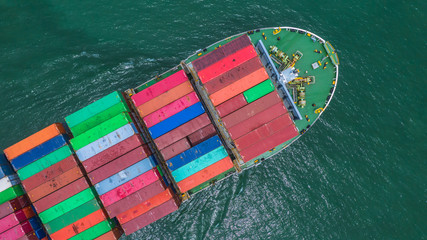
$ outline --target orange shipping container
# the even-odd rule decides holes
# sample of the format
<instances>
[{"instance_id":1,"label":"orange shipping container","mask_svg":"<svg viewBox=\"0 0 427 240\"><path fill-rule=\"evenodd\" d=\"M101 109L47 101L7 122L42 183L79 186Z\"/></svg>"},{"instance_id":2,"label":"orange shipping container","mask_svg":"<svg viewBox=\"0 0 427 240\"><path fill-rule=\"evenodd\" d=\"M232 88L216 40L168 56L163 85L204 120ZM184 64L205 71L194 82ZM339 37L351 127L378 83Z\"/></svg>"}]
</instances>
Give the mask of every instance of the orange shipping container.
<instances>
[{"instance_id":1,"label":"orange shipping container","mask_svg":"<svg viewBox=\"0 0 427 240\"><path fill-rule=\"evenodd\" d=\"M58 135L65 133L65 130L61 123L55 123L51 125L30 136L11 146L5 149L4 152L9 161L39 145L49 140Z\"/></svg>"},{"instance_id":2,"label":"orange shipping container","mask_svg":"<svg viewBox=\"0 0 427 240\"><path fill-rule=\"evenodd\" d=\"M173 194L169 187L168 189L167 189L163 192L140 204L116 216L118 220L121 224L123 224L141 215L158 206L167 201L173 197Z\"/></svg>"},{"instance_id":3,"label":"orange shipping container","mask_svg":"<svg viewBox=\"0 0 427 240\"><path fill-rule=\"evenodd\" d=\"M76 166L70 170L48 181L28 192L28 195L31 201L34 202L61 188L74 181L84 176L79 166Z\"/></svg>"},{"instance_id":4,"label":"orange shipping container","mask_svg":"<svg viewBox=\"0 0 427 240\"><path fill-rule=\"evenodd\" d=\"M189 177L184 179L177 183L177 184L179 188L182 193L186 192L211 179L220 174L232 168L233 164L229 156L200 171L194 174Z\"/></svg>"},{"instance_id":5,"label":"orange shipping container","mask_svg":"<svg viewBox=\"0 0 427 240\"><path fill-rule=\"evenodd\" d=\"M107 218L102 209L100 209L96 211L77 221L61 229L50 235L50 236L52 240L61 239L68 239L78 234L103 221Z\"/></svg>"},{"instance_id":6,"label":"orange shipping container","mask_svg":"<svg viewBox=\"0 0 427 240\"><path fill-rule=\"evenodd\" d=\"M191 83L187 81L183 83L158 96L141 105L137 108L139 113L141 117L144 117L151 113L172 102L192 92L193 90Z\"/></svg>"},{"instance_id":7,"label":"orange shipping container","mask_svg":"<svg viewBox=\"0 0 427 240\"><path fill-rule=\"evenodd\" d=\"M214 105L215 106L219 106L218 105L235 96L262 82L267 79L268 79L268 75L263 67L260 69L244 77L237 81L218 91L209 96L211 100Z\"/></svg>"}]
</instances>

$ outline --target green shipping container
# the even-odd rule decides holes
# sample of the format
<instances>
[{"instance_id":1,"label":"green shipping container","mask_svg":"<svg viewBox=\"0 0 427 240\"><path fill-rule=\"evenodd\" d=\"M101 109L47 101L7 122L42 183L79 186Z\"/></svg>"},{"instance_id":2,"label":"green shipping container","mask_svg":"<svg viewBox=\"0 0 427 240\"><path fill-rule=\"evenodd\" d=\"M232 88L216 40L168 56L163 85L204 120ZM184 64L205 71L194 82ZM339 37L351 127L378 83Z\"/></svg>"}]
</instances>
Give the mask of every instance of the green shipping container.
<instances>
[{"instance_id":1,"label":"green shipping container","mask_svg":"<svg viewBox=\"0 0 427 240\"><path fill-rule=\"evenodd\" d=\"M0 193L0 205L8 201L20 196L24 194L24 190L22 188L20 184L13 186L1 192Z\"/></svg>"},{"instance_id":2,"label":"green shipping container","mask_svg":"<svg viewBox=\"0 0 427 240\"><path fill-rule=\"evenodd\" d=\"M247 102L250 103L266 95L274 90L274 86L270 79L266 79L268 80L264 81L257 85L243 92L243 94Z\"/></svg>"},{"instance_id":3,"label":"green shipping container","mask_svg":"<svg viewBox=\"0 0 427 240\"><path fill-rule=\"evenodd\" d=\"M49 167L58 162L68 157L72 154L72 151L69 145L67 145L62 147L32 163L18 170L17 173L21 180L24 180L40 172L44 169Z\"/></svg>"},{"instance_id":4,"label":"green shipping container","mask_svg":"<svg viewBox=\"0 0 427 240\"><path fill-rule=\"evenodd\" d=\"M211 165L228 156L228 154L223 146L221 146L204 155L188 163L172 172L172 176L173 176L176 182L178 182L198 172Z\"/></svg>"},{"instance_id":5,"label":"green shipping container","mask_svg":"<svg viewBox=\"0 0 427 240\"><path fill-rule=\"evenodd\" d=\"M45 228L49 234L52 234L69 225L79 220L100 209L100 205L96 199L93 199L76 208L60 216L45 224L44 223Z\"/></svg>"},{"instance_id":6,"label":"green shipping container","mask_svg":"<svg viewBox=\"0 0 427 240\"><path fill-rule=\"evenodd\" d=\"M85 146L101 138L123 126L131 122L132 121L128 113L121 113L104 122L76 137L70 140L70 142L74 149L76 151Z\"/></svg>"},{"instance_id":7,"label":"green shipping container","mask_svg":"<svg viewBox=\"0 0 427 240\"><path fill-rule=\"evenodd\" d=\"M111 107L120 102L125 102L125 101L121 93L117 91L116 91L112 93L83 108L66 117L65 120L69 128L73 127L84 121Z\"/></svg>"},{"instance_id":8,"label":"green shipping container","mask_svg":"<svg viewBox=\"0 0 427 240\"><path fill-rule=\"evenodd\" d=\"M99 113L80 123L73 127L70 127L71 132L72 132L74 137L75 137L100 124L123 112L128 112L130 111L127 105L128 104L122 103L124 102L119 102L111 107Z\"/></svg>"},{"instance_id":9,"label":"green shipping container","mask_svg":"<svg viewBox=\"0 0 427 240\"><path fill-rule=\"evenodd\" d=\"M81 192L61 202L46 210L39 214L40 219L43 223L47 223L56 218L70 211L95 198L95 195L92 189L93 188L87 188Z\"/></svg>"},{"instance_id":10,"label":"green shipping container","mask_svg":"<svg viewBox=\"0 0 427 240\"><path fill-rule=\"evenodd\" d=\"M70 240L89 240L94 239L100 236L113 229L115 226L116 225L114 221L112 220L106 220L72 237Z\"/></svg>"}]
</instances>

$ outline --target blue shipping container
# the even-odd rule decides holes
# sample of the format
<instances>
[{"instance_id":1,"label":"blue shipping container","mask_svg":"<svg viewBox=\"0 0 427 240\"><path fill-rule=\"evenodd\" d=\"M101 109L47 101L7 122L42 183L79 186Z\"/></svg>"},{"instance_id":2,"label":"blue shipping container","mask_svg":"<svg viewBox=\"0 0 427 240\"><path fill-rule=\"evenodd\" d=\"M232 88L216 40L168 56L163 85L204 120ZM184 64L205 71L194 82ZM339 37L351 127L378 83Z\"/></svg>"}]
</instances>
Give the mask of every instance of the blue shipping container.
<instances>
[{"instance_id":1,"label":"blue shipping container","mask_svg":"<svg viewBox=\"0 0 427 240\"><path fill-rule=\"evenodd\" d=\"M170 170L173 171L190 162L196 159L217 148L222 145L220 139L220 138L216 135L195 146L170 159L167 161L167 165Z\"/></svg>"},{"instance_id":2,"label":"blue shipping container","mask_svg":"<svg viewBox=\"0 0 427 240\"><path fill-rule=\"evenodd\" d=\"M116 144L138 133L138 132L132 122L131 124L124 125L124 126L116 130L97 140L79 149L76 153L80 161L82 162L90 158Z\"/></svg>"},{"instance_id":3,"label":"blue shipping container","mask_svg":"<svg viewBox=\"0 0 427 240\"><path fill-rule=\"evenodd\" d=\"M8 175L10 175L15 174L15 173L11 166L9 161L6 158L4 154L0 154L0 178L2 178Z\"/></svg>"},{"instance_id":4,"label":"blue shipping container","mask_svg":"<svg viewBox=\"0 0 427 240\"><path fill-rule=\"evenodd\" d=\"M189 121L204 113L205 111L201 103L199 102L198 102L187 108L156 124L148 129L151 135L154 139L168 132Z\"/></svg>"},{"instance_id":5,"label":"blue shipping container","mask_svg":"<svg viewBox=\"0 0 427 240\"><path fill-rule=\"evenodd\" d=\"M41 239L45 237L46 235L46 234L42 228L41 224L37 216L29 219L30 224L32 228L33 228L36 235L38 239Z\"/></svg>"},{"instance_id":6,"label":"blue shipping container","mask_svg":"<svg viewBox=\"0 0 427 240\"><path fill-rule=\"evenodd\" d=\"M37 160L41 158L58 149L67 144L68 139L68 135L59 135L55 137L30 150L15 158L11 161L13 167L16 171Z\"/></svg>"},{"instance_id":7,"label":"blue shipping container","mask_svg":"<svg viewBox=\"0 0 427 240\"><path fill-rule=\"evenodd\" d=\"M154 168L156 165L152 156L151 156L113 175L94 185L95 189L99 195L102 195L127 182Z\"/></svg>"},{"instance_id":8,"label":"blue shipping container","mask_svg":"<svg viewBox=\"0 0 427 240\"><path fill-rule=\"evenodd\" d=\"M223 146L220 146L214 150L202 156L176 170L172 172L172 176L173 176L176 182L178 182L198 172L211 165L228 156L228 154Z\"/></svg>"}]
</instances>

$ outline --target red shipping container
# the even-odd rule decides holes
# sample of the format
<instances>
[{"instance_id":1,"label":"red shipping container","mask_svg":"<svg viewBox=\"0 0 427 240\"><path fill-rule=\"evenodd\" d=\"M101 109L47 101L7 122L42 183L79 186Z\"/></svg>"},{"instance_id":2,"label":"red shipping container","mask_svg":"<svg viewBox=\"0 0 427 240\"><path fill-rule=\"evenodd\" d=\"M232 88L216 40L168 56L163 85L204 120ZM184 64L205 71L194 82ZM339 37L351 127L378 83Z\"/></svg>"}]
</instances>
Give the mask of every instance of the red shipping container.
<instances>
[{"instance_id":1,"label":"red shipping container","mask_svg":"<svg viewBox=\"0 0 427 240\"><path fill-rule=\"evenodd\" d=\"M254 142L253 147L249 147L239 152L242 157L242 161L247 162L266 152L287 141L293 138L294 137L298 136L298 132L294 124L288 126L288 127L281 130L272 135L267 138L257 142Z\"/></svg>"},{"instance_id":2,"label":"red shipping container","mask_svg":"<svg viewBox=\"0 0 427 240\"><path fill-rule=\"evenodd\" d=\"M177 210L178 208L179 207L174 198L173 198L151 210L141 215L122 225L122 227L126 235L128 235L152 223L173 212Z\"/></svg>"},{"instance_id":3,"label":"red shipping container","mask_svg":"<svg viewBox=\"0 0 427 240\"><path fill-rule=\"evenodd\" d=\"M18 197L4 203L0 205L0 218L6 217L8 215L12 213L17 210L21 209L31 204L30 203L30 202L26 195L23 195Z\"/></svg>"},{"instance_id":4,"label":"red shipping container","mask_svg":"<svg viewBox=\"0 0 427 240\"><path fill-rule=\"evenodd\" d=\"M157 110L186 95L194 91L193 87L189 81L187 81L183 83L148 101L141 105L137 107L138 112L141 117L144 117Z\"/></svg>"},{"instance_id":5,"label":"red shipping container","mask_svg":"<svg viewBox=\"0 0 427 240\"><path fill-rule=\"evenodd\" d=\"M281 98L278 96L277 92L274 91L270 93L245 106L226 116L222 118L222 120L224 124L227 128L230 128L240 122L253 116L262 111L271 107L279 102L282 102Z\"/></svg>"},{"instance_id":6,"label":"red shipping container","mask_svg":"<svg viewBox=\"0 0 427 240\"><path fill-rule=\"evenodd\" d=\"M183 193L188 191L209 180L230 169L233 168L233 164L229 156L225 158L194 174L189 177L186 178L177 183L178 186L181 192Z\"/></svg>"},{"instance_id":7,"label":"red shipping container","mask_svg":"<svg viewBox=\"0 0 427 240\"><path fill-rule=\"evenodd\" d=\"M106 193L100 196L100 198L105 207L106 207L128 196L133 193L154 182L161 178L160 174L156 168L155 168L137 177Z\"/></svg>"},{"instance_id":8,"label":"red shipping container","mask_svg":"<svg viewBox=\"0 0 427 240\"><path fill-rule=\"evenodd\" d=\"M134 135L116 144L96 155L86 160L82 163L84 167L88 173L105 164L115 159L136 148L140 146L144 143L142 139L139 135ZM146 151L151 154L149 151L148 147L145 147Z\"/></svg>"},{"instance_id":9,"label":"red shipping container","mask_svg":"<svg viewBox=\"0 0 427 240\"><path fill-rule=\"evenodd\" d=\"M50 235L50 238L53 240L68 239L86 230L107 219L102 209L100 209L96 211L63 228Z\"/></svg>"},{"instance_id":10,"label":"red shipping container","mask_svg":"<svg viewBox=\"0 0 427 240\"><path fill-rule=\"evenodd\" d=\"M278 131L289 126L290 122L287 122L288 117L286 113L285 115L280 116L263 125L256 129L246 134L235 140L234 139L236 146L239 150L242 150L254 144L254 142L257 142L268 137Z\"/></svg>"},{"instance_id":11,"label":"red shipping container","mask_svg":"<svg viewBox=\"0 0 427 240\"><path fill-rule=\"evenodd\" d=\"M253 116L235 125L228 129L228 131L232 139L236 139L246 134L268 122L278 117L287 113L286 107L280 102L265 110L260 112ZM288 125L292 123L292 121L289 117L286 123L283 123L284 125Z\"/></svg>"},{"instance_id":12,"label":"red shipping container","mask_svg":"<svg viewBox=\"0 0 427 240\"><path fill-rule=\"evenodd\" d=\"M149 185L122 199L106 207L108 215L112 218L132 208L141 203L146 201L151 198L161 193L165 190L165 186L162 180L158 180L153 183Z\"/></svg>"},{"instance_id":13,"label":"red shipping container","mask_svg":"<svg viewBox=\"0 0 427 240\"><path fill-rule=\"evenodd\" d=\"M230 70L252 58L258 56L253 46L252 45L244 48L231 55L230 55L219 61L202 70L197 72L200 80L204 83L209 81L223 73Z\"/></svg>"},{"instance_id":14,"label":"red shipping container","mask_svg":"<svg viewBox=\"0 0 427 240\"><path fill-rule=\"evenodd\" d=\"M0 219L0 233L4 232L9 229L27 220L35 215L31 207L32 206L28 206L24 208L16 211L15 212L10 214L5 217Z\"/></svg>"},{"instance_id":15,"label":"red shipping container","mask_svg":"<svg viewBox=\"0 0 427 240\"><path fill-rule=\"evenodd\" d=\"M217 106L216 109L220 117L223 117L241 108L246 105L247 105L247 102L243 94L244 93L241 93L234 97Z\"/></svg>"},{"instance_id":16,"label":"red shipping container","mask_svg":"<svg viewBox=\"0 0 427 240\"><path fill-rule=\"evenodd\" d=\"M72 196L84 190L85 189L89 188L89 186L88 182L85 178L81 178L77 180L64 187L53 193L35 202L33 202L33 205L38 213L40 213Z\"/></svg>"},{"instance_id":17,"label":"red shipping container","mask_svg":"<svg viewBox=\"0 0 427 240\"><path fill-rule=\"evenodd\" d=\"M178 127L159 137L155 139L154 140L154 141L157 146L159 150L161 150L175 142L202 128L210 123L210 119L206 113L203 114Z\"/></svg>"},{"instance_id":18,"label":"red shipping container","mask_svg":"<svg viewBox=\"0 0 427 240\"><path fill-rule=\"evenodd\" d=\"M222 59L227 56L232 54L245 47L252 45L252 44L249 38L246 34L243 34L243 35L235 39L221 47L197 59L192 62L193 66L196 71L199 71Z\"/></svg>"},{"instance_id":19,"label":"red shipping container","mask_svg":"<svg viewBox=\"0 0 427 240\"><path fill-rule=\"evenodd\" d=\"M66 172L74 167L78 165L77 161L73 155L70 155L70 156L51 166L32 176L26 179L21 182L27 192L28 192L48 181Z\"/></svg>"},{"instance_id":20,"label":"red shipping container","mask_svg":"<svg viewBox=\"0 0 427 240\"><path fill-rule=\"evenodd\" d=\"M118 215L117 216L118 221L122 224L126 223L139 216L160 205L173 198L174 194L171 190L170 188L169 188L156 195L151 198L137 204L137 205Z\"/></svg>"},{"instance_id":21,"label":"red shipping container","mask_svg":"<svg viewBox=\"0 0 427 240\"><path fill-rule=\"evenodd\" d=\"M217 134L215 127L214 128L213 124L210 124L200 129L188 136L188 138L192 146L194 146Z\"/></svg>"},{"instance_id":22,"label":"red shipping container","mask_svg":"<svg viewBox=\"0 0 427 240\"><path fill-rule=\"evenodd\" d=\"M188 94L163 107L157 110L143 118L143 120L147 127L149 128L162 121L183 110L189 107L198 102L199 102L199 98L195 92L192 92Z\"/></svg>"},{"instance_id":23,"label":"red shipping container","mask_svg":"<svg viewBox=\"0 0 427 240\"><path fill-rule=\"evenodd\" d=\"M268 79L268 75L264 68L260 68L260 69L246 76L214 93L209 96L214 106L216 106L237 95L253 87L267 79Z\"/></svg>"},{"instance_id":24,"label":"red shipping container","mask_svg":"<svg viewBox=\"0 0 427 240\"><path fill-rule=\"evenodd\" d=\"M188 80L187 76L183 70L177 72L157 83L151 86L132 96L131 98L135 106L136 107L137 107L150 100L175 87Z\"/></svg>"},{"instance_id":25,"label":"red shipping container","mask_svg":"<svg viewBox=\"0 0 427 240\"><path fill-rule=\"evenodd\" d=\"M116 159L108 163L89 173L88 172L88 176L92 184L94 185L107 178L138 162L146 158L147 158L147 154L144 148L142 146L136 148Z\"/></svg>"},{"instance_id":26,"label":"red shipping container","mask_svg":"<svg viewBox=\"0 0 427 240\"><path fill-rule=\"evenodd\" d=\"M21 224L17 225L14 227L2 233L0 233L0 239L2 240L19 239L19 238L24 236L27 234L32 232L33 230L31 226L30 222L26 221Z\"/></svg>"},{"instance_id":27,"label":"red shipping container","mask_svg":"<svg viewBox=\"0 0 427 240\"><path fill-rule=\"evenodd\" d=\"M97 240L117 240L122 236L123 232L123 230L121 228L117 227L94 239Z\"/></svg>"},{"instance_id":28,"label":"red shipping container","mask_svg":"<svg viewBox=\"0 0 427 240\"><path fill-rule=\"evenodd\" d=\"M214 78L208 82L204 84L206 90L210 95L229 85L237 81L242 78L243 78L259 69L264 68L258 56L253 58L218 76Z\"/></svg>"},{"instance_id":29,"label":"red shipping container","mask_svg":"<svg viewBox=\"0 0 427 240\"><path fill-rule=\"evenodd\" d=\"M70 170L48 181L32 190L28 192L27 191L28 196L32 202L35 202L45 196L59 189L80 178L84 175L79 166L76 166Z\"/></svg>"},{"instance_id":30,"label":"red shipping container","mask_svg":"<svg viewBox=\"0 0 427 240\"><path fill-rule=\"evenodd\" d=\"M184 138L176 142L161 150L160 152L162 155L165 161L191 148L190 142L184 136Z\"/></svg>"}]
</instances>

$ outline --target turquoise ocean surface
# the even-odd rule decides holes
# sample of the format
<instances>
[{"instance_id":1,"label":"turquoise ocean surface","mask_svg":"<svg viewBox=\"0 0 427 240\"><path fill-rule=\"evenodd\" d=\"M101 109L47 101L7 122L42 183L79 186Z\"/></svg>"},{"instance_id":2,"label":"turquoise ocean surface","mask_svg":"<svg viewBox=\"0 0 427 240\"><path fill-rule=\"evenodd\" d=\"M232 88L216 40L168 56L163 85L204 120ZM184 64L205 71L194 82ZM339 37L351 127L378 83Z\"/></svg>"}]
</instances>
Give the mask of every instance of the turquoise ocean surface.
<instances>
[{"instance_id":1,"label":"turquoise ocean surface","mask_svg":"<svg viewBox=\"0 0 427 240\"><path fill-rule=\"evenodd\" d=\"M226 1L103 1L0 1L0 150L54 122L63 121L64 117L115 90L124 90L134 87L177 64L195 51L233 34L262 27L291 26L308 30L331 42L338 52L341 63L337 91L328 109L310 131L283 152L260 165L219 183L184 203L178 211L123 239L427 239L427 107L426 90L427 80L426 1L354 1L315 1L311 0L289 1Z\"/></svg>"}]
</instances>

